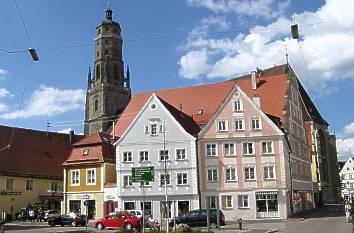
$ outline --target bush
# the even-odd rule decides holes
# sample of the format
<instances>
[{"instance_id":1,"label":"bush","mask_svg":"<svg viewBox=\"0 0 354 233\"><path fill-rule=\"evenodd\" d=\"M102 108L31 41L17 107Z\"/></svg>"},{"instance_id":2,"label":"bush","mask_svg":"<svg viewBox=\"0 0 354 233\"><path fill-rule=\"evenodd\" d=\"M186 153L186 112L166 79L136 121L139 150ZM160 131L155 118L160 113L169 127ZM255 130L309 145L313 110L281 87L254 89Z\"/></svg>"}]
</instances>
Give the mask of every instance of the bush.
<instances>
[{"instance_id":1,"label":"bush","mask_svg":"<svg viewBox=\"0 0 354 233\"><path fill-rule=\"evenodd\" d=\"M176 227L176 232L181 233L192 233L192 229L186 224L178 224Z\"/></svg>"}]
</instances>

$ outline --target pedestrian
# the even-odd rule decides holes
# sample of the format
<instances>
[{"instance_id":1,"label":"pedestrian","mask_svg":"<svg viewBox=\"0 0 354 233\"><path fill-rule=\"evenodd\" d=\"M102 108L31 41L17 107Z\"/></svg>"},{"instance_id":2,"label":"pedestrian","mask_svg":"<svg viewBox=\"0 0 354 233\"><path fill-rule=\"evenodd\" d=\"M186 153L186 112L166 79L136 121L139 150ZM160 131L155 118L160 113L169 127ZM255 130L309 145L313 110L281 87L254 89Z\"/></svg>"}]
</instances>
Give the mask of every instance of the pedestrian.
<instances>
[{"instance_id":1,"label":"pedestrian","mask_svg":"<svg viewBox=\"0 0 354 233\"><path fill-rule=\"evenodd\" d=\"M38 211L38 217L37 218L38 222L41 222L43 220L44 216L44 211L42 207L40 207Z\"/></svg>"},{"instance_id":2,"label":"pedestrian","mask_svg":"<svg viewBox=\"0 0 354 233\"><path fill-rule=\"evenodd\" d=\"M29 211L29 215L31 223L34 223L35 219L35 214L33 210L31 208Z\"/></svg>"},{"instance_id":3,"label":"pedestrian","mask_svg":"<svg viewBox=\"0 0 354 233\"><path fill-rule=\"evenodd\" d=\"M350 202L348 201L346 201L345 208L346 219L348 223L352 221L352 207Z\"/></svg>"}]
</instances>

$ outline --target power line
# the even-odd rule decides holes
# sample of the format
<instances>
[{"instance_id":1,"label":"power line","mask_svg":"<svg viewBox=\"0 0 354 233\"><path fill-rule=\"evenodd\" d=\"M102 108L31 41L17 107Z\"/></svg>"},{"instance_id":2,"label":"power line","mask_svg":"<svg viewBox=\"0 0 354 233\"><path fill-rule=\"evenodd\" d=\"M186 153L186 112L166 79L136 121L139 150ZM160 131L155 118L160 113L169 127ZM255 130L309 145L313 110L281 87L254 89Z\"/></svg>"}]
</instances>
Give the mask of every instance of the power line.
<instances>
[{"instance_id":1,"label":"power line","mask_svg":"<svg viewBox=\"0 0 354 233\"><path fill-rule=\"evenodd\" d=\"M147 37L123 40L126 42L136 42L156 40L172 39L176 39L189 37L196 36L201 36L214 35L225 34L245 32L259 31L282 30L288 30L289 26L283 26L279 27L270 27L247 29L231 30L225 31L209 32L189 33L177 35L169 35L163 36ZM94 46L94 43L90 43L88 44L82 44L74 45L60 46L49 48L38 49L38 51L45 52L58 51L62 50L78 48ZM332 20L317 22L313 23L301 24L302 27L311 26L336 22L343 21L350 21L354 20L354 18L344 18L342 19ZM20 53L27 52L27 50L9 51L4 49L0 49L2 51L8 53Z\"/></svg>"},{"instance_id":2,"label":"power line","mask_svg":"<svg viewBox=\"0 0 354 233\"><path fill-rule=\"evenodd\" d=\"M20 10L16 0L14 0L14 2L16 6L18 12L22 23L26 32L26 33L31 45L33 44L29 33L28 31L25 23Z\"/></svg>"}]
</instances>

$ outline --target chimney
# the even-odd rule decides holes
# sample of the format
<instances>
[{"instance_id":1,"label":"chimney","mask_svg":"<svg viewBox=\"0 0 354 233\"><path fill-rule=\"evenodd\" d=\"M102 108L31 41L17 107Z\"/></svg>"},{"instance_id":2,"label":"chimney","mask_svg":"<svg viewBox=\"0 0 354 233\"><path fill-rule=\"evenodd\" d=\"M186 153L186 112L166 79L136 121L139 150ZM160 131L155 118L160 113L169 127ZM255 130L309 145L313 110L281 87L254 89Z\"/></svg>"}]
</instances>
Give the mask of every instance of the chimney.
<instances>
[{"instance_id":1,"label":"chimney","mask_svg":"<svg viewBox=\"0 0 354 233\"><path fill-rule=\"evenodd\" d=\"M257 88L256 73L256 71L252 71L251 74L252 88L254 90L258 89Z\"/></svg>"},{"instance_id":2,"label":"chimney","mask_svg":"<svg viewBox=\"0 0 354 233\"><path fill-rule=\"evenodd\" d=\"M253 97L253 101L258 107L258 108L262 107L260 105L260 96L258 95L254 95Z\"/></svg>"},{"instance_id":3,"label":"chimney","mask_svg":"<svg viewBox=\"0 0 354 233\"><path fill-rule=\"evenodd\" d=\"M73 144L74 140L74 130L70 130L69 133L69 143L72 144Z\"/></svg>"}]
</instances>

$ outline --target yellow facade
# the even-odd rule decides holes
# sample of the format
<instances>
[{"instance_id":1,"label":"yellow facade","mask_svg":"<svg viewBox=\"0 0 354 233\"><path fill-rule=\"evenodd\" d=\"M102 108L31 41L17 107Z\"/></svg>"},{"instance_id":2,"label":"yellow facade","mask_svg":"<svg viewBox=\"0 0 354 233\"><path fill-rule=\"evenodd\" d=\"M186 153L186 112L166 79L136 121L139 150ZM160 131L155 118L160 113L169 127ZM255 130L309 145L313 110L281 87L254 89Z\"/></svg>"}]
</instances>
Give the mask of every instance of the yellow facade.
<instances>
[{"instance_id":1,"label":"yellow facade","mask_svg":"<svg viewBox=\"0 0 354 233\"><path fill-rule=\"evenodd\" d=\"M48 208L48 204L47 200L53 194L50 192L53 182L57 183L56 187L62 187L62 180L56 180L46 179L9 176L0 176L0 208L1 212L6 212L6 214L10 214L15 218L15 214L19 212L20 208L29 207L27 206L38 207L44 206L42 207ZM7 180L13 180L13 187L6 187ZM61 195L61 191L57 192ZM32 185L28 184L32 182Z\"/></svg>"},{"instance_id":2,"label":"yellow facade","mask_svg":"<svg viewBox=\"0 0 354 233\"><path fill-rule=\"evenodd\" d=\"M104 216L104 183L116 183L116 175L115 164L107 164L109 163L100 164L98 163L89 165L85 164L73 165L65 167L65 182L64 201L62 204L62 212L71 212L78 211L84 214L88 214L89 218L98 218ZM95 170L95 184L88 184L88 170ZM79 172L79 182L73 182L73 178L75 172ZM91 208L84 205L84 200L88 200L92 204ZM73 203L75 203L75 208L73 208Z\"/></svg>"},{"instance_id":3,"label":"yellow facade","mask_svg":"<svg viewBox=\"0 0 354 233\"><path fill-rule=\"evenodd\" d=\"M114 164L107 164L106 162L105 167L105 183L116 183L116 165Z\"/></svg>"},{"instance_id":4,"label":"yellow facade","mask_svg":"<svg viewBox=\"0 0 354 233\"><path fill-rule=\"evenodd\" d=\"M95 165L80 165L80 167L73 167L67 168L66 183L66 192L71 192L92 191L102 191L101 168L102 170L101 164L97 164ZM87 171L92 169L95 169L95 184L87 184ZM72 179L72 171L79 171L80 178L79 185L74 185L71 183Z\"/></svg>"}]
</instances>

